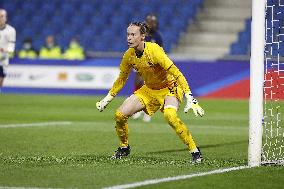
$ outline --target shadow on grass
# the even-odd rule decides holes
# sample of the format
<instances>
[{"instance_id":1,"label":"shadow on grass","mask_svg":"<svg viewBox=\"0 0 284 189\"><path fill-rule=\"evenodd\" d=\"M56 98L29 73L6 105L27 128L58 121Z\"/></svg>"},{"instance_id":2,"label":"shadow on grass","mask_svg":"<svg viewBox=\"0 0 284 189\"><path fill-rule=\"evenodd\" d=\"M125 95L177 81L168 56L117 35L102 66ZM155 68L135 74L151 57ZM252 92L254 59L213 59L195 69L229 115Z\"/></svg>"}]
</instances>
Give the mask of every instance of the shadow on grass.
<instances>
[{"instance_id":1,"label":"shadow on grass","mask_svg":"<svg viewBox=\"0 0 284 189\"><path fill-rule=\"evenodd\" d=\"M223 143L217 144L201 145L200 148L203 149L210 148L219 147L228 146L240 144L244 144L248 142L245 140L241 140L243 141L238 141ZM172 153L177 152L188 151L187 147L182 149L177 149L165 150L150 152L147 153L149 154L157 154Z\"/></svg>"}]
</instances>

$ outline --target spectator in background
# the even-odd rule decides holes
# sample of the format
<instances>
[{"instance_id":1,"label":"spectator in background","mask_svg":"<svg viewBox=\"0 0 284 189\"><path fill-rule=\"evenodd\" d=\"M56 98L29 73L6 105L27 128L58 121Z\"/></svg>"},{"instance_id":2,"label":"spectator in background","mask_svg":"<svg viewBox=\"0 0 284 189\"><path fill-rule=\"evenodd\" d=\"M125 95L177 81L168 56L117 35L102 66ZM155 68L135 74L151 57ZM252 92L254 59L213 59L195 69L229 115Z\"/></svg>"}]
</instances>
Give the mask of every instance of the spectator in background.
<instances>
[{"instance_id":1,"label":"spectator in background","mask_svg":"<svg viewBox=\"0 0 284 189\"><path fill-rule=\"evenodd\" d=\"M25 38L23 41L23 45L21 50L19 51L18 56L20 58L24 58L33 59L37 58L38 54L38 52L34 49L33 44L33 42L31 38Z\"/></svg>"},{"instance_id":2,"label":"spectator in background","mask_svg":"<svg viewBox=\"0 0 284 189\"><path fill-rule=\"evenodd\" d=\"M62 58L61 49L60 47L56 45L54 37L51 35L50 35L46 37L46 42L45 46L40 49L39 58L44 59L60 59Z\"/></svg>"},{"instance_id":3,"label":"spectator in background","mask_svg":"<svg viewBox=\"0 0 284 189\"><path fill-rule=\"evenodd\" d=\"M159 31L158 30L158 19L156 15L151 13L146 16L146 22L148 29L147 36L146 34L145 41L148 42L152 42L157 44L162 47L163 47L163 43L161 35ZM148 122L150 122L152 118L143 111L141 111L136 113L131 117L134 119L138 119L142 114L143 116L143 121ZM144 84L144 82L140 75L139 76L136 72L135 77L135 91L141 88Z\"/></svg>"},{"instance_id":4,"label":"spectator in background","mask_svg":"<svg viewBox=\"0 0 284 189\"><path fill-rule=\"evenodd\" d=\"M72 38L69 44L68 50L67 48L64 54L64 58L70 60L81 60L85 59L84 51L83 47L81 47L77 39L78 38Z\"/></svg>"}]
</instances>

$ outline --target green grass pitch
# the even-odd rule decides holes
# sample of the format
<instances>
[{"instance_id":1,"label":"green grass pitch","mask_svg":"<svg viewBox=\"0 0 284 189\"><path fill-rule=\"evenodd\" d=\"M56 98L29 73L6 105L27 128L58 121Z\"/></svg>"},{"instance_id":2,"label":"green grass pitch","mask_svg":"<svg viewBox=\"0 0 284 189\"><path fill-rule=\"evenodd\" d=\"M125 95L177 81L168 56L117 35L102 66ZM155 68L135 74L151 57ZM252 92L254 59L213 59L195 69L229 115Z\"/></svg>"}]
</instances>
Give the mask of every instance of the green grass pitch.
<instances>
[{"instance_id":1,"label":"green grass pitch","mask_svg":"<svg viewBox=\"0 0 284 189\"><path fill-rule=\"evenodd\" d=\"M205 159L201 165L193 165L189 163L191 157L178 137L170 127L165 122L162 114L158 112L154 115L151 123L145 123L140 120L129 120L130 133L130 144L132 148L131 156L123 160L109 160L111 156L118 146L118 140L115 133L113 115L115 110L122 102L124 98L118 97L111 103L105 111L101 113L96 110L95 104L99 97L93 96L21 95L1 94L0 99L0 186L21 187L66 188L99 188L142 181L146 180L208 171L223 168L246 165L247 161L248 133L248 101L240 100L212 100L200 99L200 103L206 111L206 115L202 118L196 118L192 114L184 114L181 107L179 114L192 133L195 140L201 148ZM257 168L246 169L227 173L192 178L188 180L182 180L146 186L140 188L236 188L270 188L275 189L284 187L284 167L278 166L264 166ZM5 125L16 124L55 122L61 122L68 121L69 125L61 125L18 127L12 127L4 128Z\"/></svg>"}]
</instances>

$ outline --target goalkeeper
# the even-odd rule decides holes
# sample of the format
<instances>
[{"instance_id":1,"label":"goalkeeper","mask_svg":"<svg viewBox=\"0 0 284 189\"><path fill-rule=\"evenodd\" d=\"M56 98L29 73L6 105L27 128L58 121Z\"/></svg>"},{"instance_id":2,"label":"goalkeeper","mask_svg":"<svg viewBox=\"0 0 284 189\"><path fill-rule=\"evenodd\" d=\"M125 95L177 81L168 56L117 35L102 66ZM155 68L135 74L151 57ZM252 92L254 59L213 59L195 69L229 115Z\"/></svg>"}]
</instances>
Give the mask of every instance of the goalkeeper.
<instances>
[{"instance_id":1,"label":"goalkeeper","mask_svg":"<svg viewBox=\"0 0 284 189\"><path fill-rule=\"evenodd\" d=\"M120 145L112 158L118 159L130 155L130 148L128 140L128 125L127 121L130 116L137 112L143 110L149 115L153 115L159 108L164 114L164 116L169 125L172 127L191 153L193 163L200 163L203 158L199 149L196 145L189 131L184 123L178 118L177 111L182 100L184 92L187 102L183 112L187 113L191 108L196 116L204 116L204 111L198 104L197 100L193 98L193 97L187 82L184 76L168 57L160 46L154 43L148 42L144 42L145 36L147 31L147 27L145 23L135 22L129 25L127 29L127 40L129 48L123 56L120 66L120 74L107 96L95 104L99 111L103 111L124 85L132 68L134 68L143 79L145 83L142 87L124 101L115 113L116 129L117 134L120 141Z\"/></svg>"}]
</instances>

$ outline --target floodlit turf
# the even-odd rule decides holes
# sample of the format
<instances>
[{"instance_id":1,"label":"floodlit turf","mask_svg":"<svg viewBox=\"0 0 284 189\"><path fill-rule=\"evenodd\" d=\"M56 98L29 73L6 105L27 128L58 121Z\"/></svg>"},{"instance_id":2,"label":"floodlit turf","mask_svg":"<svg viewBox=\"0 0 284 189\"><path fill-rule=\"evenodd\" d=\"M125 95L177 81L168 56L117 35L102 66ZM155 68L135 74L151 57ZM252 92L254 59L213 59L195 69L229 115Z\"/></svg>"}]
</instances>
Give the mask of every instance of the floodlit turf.
<instances>
[{"instance_id":1,"label":"floodlit turf","mask_svg":"<svg viewBox=\"0 0 284 189\"><path fill-rule=\"evenodd\" d=\"M110 160L110 157L117 148L118 140L115 134L113 116L115 110L124 98L116 98L102 114L95 109L95 103L100 97L72 96L17 95L1 95L0 97L0 186L71 188L98 188L141 181L151 179L208 171L223 168L246 165L247 161L248 125L248 102L233 100L209 100L201 99L200 103L204 108L207 114L202 118L196 118L191 114L184 114L181 110L179 114L193 134L194 138L201 148L205 158L204 164L196 165L190 165L190 156L185 147L173 131L165 122L163 116L160 112L153 116L152 122L146 123L139 121L129 120L130 132L130 144L132 148L131 157L123 160ZM283 184L284 167L260 167L216 175L207 176L143 187L141 188L213 188L252 188L282 188ZM43 123L58 121L58 125L2 128L10 124ZM60 125L62 121L72 123L65 125Z\"/></svg>"}]
</instances>

